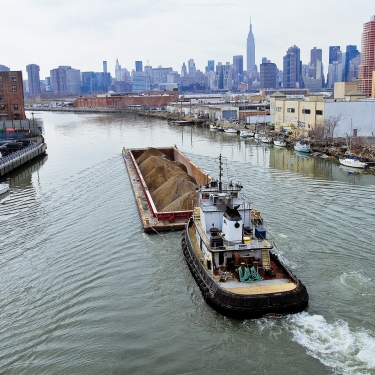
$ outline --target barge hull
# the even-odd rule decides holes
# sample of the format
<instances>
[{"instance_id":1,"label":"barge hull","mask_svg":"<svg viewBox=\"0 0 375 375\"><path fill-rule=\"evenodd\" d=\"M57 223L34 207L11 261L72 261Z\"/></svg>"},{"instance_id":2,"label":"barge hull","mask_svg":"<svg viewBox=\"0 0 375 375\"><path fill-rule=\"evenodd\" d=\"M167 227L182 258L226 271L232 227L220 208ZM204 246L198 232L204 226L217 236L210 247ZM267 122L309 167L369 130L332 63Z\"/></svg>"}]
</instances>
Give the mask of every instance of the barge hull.
<instances>
[{"instance_id":1,"label":"barge hull","mask_svg":"<svg viewBox=\"0 0 375 375\"><path fill-rule=\"evenodd\" d=\"M143 230L150 233L154 232L183 230L188 220L192 214L193 210L164 212L158 212L155 206L146 184L135 160L148 150L148 148L136 149L129 149L123 148L122 154L129 176L138 209L142 223ZM175 147L155 148L162 152L172 160L184 164L187 169L188 174L196 179L197 183L204 184L209 177Z\"/></svg>"}]
</instances>

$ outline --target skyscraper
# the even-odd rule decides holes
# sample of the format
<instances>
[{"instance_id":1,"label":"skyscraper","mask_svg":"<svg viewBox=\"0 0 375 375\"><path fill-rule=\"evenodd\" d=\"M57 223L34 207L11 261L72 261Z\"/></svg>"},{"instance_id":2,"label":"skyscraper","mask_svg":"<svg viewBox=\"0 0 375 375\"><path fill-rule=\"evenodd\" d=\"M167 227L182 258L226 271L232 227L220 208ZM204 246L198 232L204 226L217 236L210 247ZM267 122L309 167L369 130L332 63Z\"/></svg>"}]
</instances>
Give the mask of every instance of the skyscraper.
<instances>
[{"instance_id":1,"label":"skyscraper","mask_svg":"<svg viewBox=\"0 0 375 375\"><path fill-rule=\"evenodd\" d=\"M195 77L196 73L196 68L195 64L194 59L190 59L188 62L188 75L192 77Z\"/></svg>"},{"instance_id":2,"label":"skyscraper","mask_svg":"<svg viewBox=\"0 0 375 375\"><path fill-rule=\"evenodd\" d=\"M247 71L250 76L255 69L255 41L252 29L251 18L250 20L250 28L247 39Z\"/></svg>"},{"instance_id":3,"label":"skyscraper","mask_svg":"<svg viewBox=\"0 0 375 375\"><path fill-rule=\"evenodd\" d=\"M317 60L322 61L322 49L317 49L315 46L310 52L310 65L316 67L316 64Z\"/></svg>"},{"instance_id":4,"label":"skyscraper","mask_svg":"<svg viewBox=\"0 0 375 375\"><path fill-rule=\"evenodd\" d=\"M340 63L342 62L340 58L341 54L338 54L339 51L340 53L340 46L330 46L329 49L329 64L331 64L336 61Z\"/></svg>"},{"instance_id":5,"label":"skyscraper","mask_svg":"<svg viewBox=\"0 0 375 375\"><path fill-rule=\"evenodd\" d=\"M39 74L40 68L38 65L34 64L30 64L26 66L28 77L29 92L30 96L32 96L39 95L41 91L40 90L40 78Z\"/></svg>"},{"instance_id":6,"label":"skyscraper","mask_svg":"<svg viewBox=\"0 0 375 375\"><path fill-rule=\"evenodd\" d=\"M283 59L283 88L302 88L303 84L302 83L301 74L302 68L302 64L300 60L300 49L295 45L288 49L287 53Z\"/></svg>"},{"instance_id":7,"label":"skyscraper","mask_svg":"<svg viewBox=\"0 0 375 375\"><path fill-rule=\"evenodd\" d=\"M237 56L233 56L233 67L232 69L233 79L235 83L236 84L237 84L241 83L242 79L243 71L243 56L241 55L235 55Z\"/></svg>"},{"instance_id":8,"label":"skyscraper","mask_svg":"<svg viewBox=\"0 0 375 375\"><path fill-rule=\"evenodd\" d=\"M277 67L275 63L272 63L268 60L267 60L260 65L260 88L276 88L277 86Z\"/></svg>"},{"instance_id":9,"label":"skyscraper","mask_svg":"<svg viewBox=\"0 0 375 375\"><path fill-rule=\"evenodd\" d=\"M214 60L208 60L208 63L206 68L206 72L212 71L212 73L215 69Z\"/></svg>"},{"instance_id":10,"label":"skyscraper","mask_svg":"<svg viewBox=\"0 0 375 375\"><path fill-rule=\"evenodd\" d=\"M361 53L361 62L359 68L358 86L358 90L368 95L372 94L372 79L373 71L375 71L375 16L372 16L369 22L368 22L363 25Z\"/></svg>"},{"instance_id":11,"label":"skyscraper","mask_svg":"<svg viewBox=\"0 0 375 375\"><path fill-rule=\"evenodd\" d=\"M136 72L142 72L143 70L143 66L142 61L135 61Z\"/></svg>"},{"instance_id":12,"label":"skyscraper","mask_svg":"<svg viewBox=\"0 0 375 375\"><path fill-rule=\"evenodd\" d=\"M348 76L349 75L350 61L355 58L359 55L359 51L357 50L357 46L353 45L349 45L347 46L346 47L345 60L344 77L344 81L349 81Z\"/></svg>"}]
</instances>

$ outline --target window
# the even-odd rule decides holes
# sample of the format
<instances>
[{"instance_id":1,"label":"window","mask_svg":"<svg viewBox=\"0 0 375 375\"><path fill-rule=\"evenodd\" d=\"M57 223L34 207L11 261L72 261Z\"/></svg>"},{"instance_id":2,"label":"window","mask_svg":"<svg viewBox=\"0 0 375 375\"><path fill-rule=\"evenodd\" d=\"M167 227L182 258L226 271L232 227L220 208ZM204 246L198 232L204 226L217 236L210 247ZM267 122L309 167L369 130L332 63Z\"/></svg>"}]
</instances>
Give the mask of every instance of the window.
<instances>
[{"instance_id":1,"label":"window","mask_svg":"<svg viewBox=\"0 0 375 375\"><path fill-rule=\"evenodd\" d=\"M282 110L282 107L276 107L276 111L279 112L283 111Z\"/></svg>"},{"instance_id":2,"label":"window","mask_svg":"<svg viewBox=\"0 0 375 375\"><path fill-rule=\"evenodd\" d=\"M17 91L17 87L16 86L12 86L12 91L15 92Z\"/></svg>"},{"instance_id":3,"label":"window","mask_svg":"<svg viewBox=\"0 0 375 375\"><path fill-rule=\"evenodd\" d=\"M0 110L3 110L1 111L5 110L5 105L0 105Z\"/></svg>"},{"instance_id":4,"label":"window","mask_svg":"<svg viewBox=\"0 0 375 375\"><path fill-rule=\"evenodd\" d=\"M4 101L4 96L0 95L0 101Z\"/></svg>"},{"instance_id":5,"label":"window","mask_svg":"<svg viewBox=\"0 0 375 375\"><path fill-rule=\"evenodd\" d=\"M321 110L316 110L316 115L323 115L323 111Z\"/></svg>"},{"instance_id":6,"label":"window","mask_svg":"<svg viewBox=\"0 0 375 375\"><path fill-rule=\"evenodd\" d=\"M310 114L311 112L311 110L309 109L302 109L302 113L305 114Z\"/></svg>"},{"instance_id":7,"label":"window","mask_svg":"<svg viewBox=\"0 0 375 375\"><path fill-rule=\"evenodd\" d=\"M3 91L3 87L4 86L0 85L0 91Z\"/></svg>"},{"instance_id":8,"label":"window","mask_svg":"<svg viewBox=\"0 0 375 375\"><path fill-rule=\"evenodd\" d=\"M287 108L287 112L291 113L295 113L295 109L293 108Z\"/></svg>"},{"instance_id":9,"label":"window","mask_svg":"<svg viewBox=\"0 0 375 375\"><path fill-rule=\"evenodd\" d=\"M14 104L14 110L18 110L18 104Z\"/></svg>"},{"instance_id":10,"label":"window","mask_svg":"<svg viewBox=\"0 0 375 375\"><path fill-rule=\"evenodd\" d=\"M16 76L14 75L11 76L11 81L14 82L16 82Z\"/></svg>"},{"instance_id":11,"label":"window","mask_svg":"<svg viewBox=\"0 0 375 375\"><path fill-rule=\"evenodd\" d=\"M3 78L1 74L0 76L0 82L4 81L3 80Z\"/></svg>"}]
</instances>

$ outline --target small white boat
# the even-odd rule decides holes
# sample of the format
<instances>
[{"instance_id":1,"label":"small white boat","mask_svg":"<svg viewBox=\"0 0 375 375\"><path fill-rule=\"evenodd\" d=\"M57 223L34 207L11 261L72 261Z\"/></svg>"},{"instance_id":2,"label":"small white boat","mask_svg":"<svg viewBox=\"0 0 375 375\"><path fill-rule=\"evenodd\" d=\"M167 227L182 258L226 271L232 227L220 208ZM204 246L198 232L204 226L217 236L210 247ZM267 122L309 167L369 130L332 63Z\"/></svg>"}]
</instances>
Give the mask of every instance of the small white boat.
<instances>
[{"instance_id":1,"label":"small white boat","mask_svg":"<svg viewBox=\"0 0 375 375\"><path fill-rule=\"evenodd\" d=\"M241 129L240 132L240 137L243 138L253 137L254 135L254 133L247 129Z\"/></svg>"},{"instance_id":2,"label":"small white boat","mask_svg":"<svg viewBox=\"0 0 375 375\"><path fill-rule=\"evenodd\" d=\"M210 130L217 130L218 126L214 124L210 124Z\"/></svg>"},{"instance_id":3,"label":"small white boat","mask_svg":"<svg viewBox=\"0 0 375 375\"><path fill-rule=\"evenodd\" d=\"M310 145L307 143L299 141L295 144L294 149L295 151L309 153L310 151Z\"/></svg>"},{"instance_id":4,"label":"small white boat","mask_svg":"<svg viewBox=\"0 0 375 375\"><path fill-rule=\"evenodd\" d=\"M254 136L255 139L261 139L262 135L259 133L255 133Z\"/></svg>"},{"instance_id":5,"label":"small white boat","mask_svg":"<svg viewBox=\"0 0 375 375\"><path fill-rule=\"evenodd\" d=\"M7 192L8 190L9 192L9 184L4 183L0 183L0 195L1 195Z\"/></svg>"},{"instance_id":6,"label":"small white boat","mask_svg":"<svg viewBox=\"0 0 375 375\"><path fill-rule=\"evenodd\" d=\"M265 143L269 144L272 143L272 138L267 136L262 136L261 139L262 142Z\"/></svg>"},{"instance_id":7,"label":"small white boat","mask_svg":"<svg viewBox=\"0 0 375 375\"><path fill-rule=\"evenodd\" d=\"M280 138L278 138L272 142L275 144L273 145L281 147L285 147L287 146L286 141Z\"/></svg>"},{"instance_id":8,"label":"small white boat","mask_svg":"<svg viewBox=\"0 0 375 375\"><path fill-rule=\"evenodd\" d=\"M228 134L237 134L237 130L232 127L228 127L224 129L224 132Z\"/></svg>"},{"instance_id":9,"label":"small white boat","mask_svg":"<svg viewBox=\"0 0 375 375\"><path fill-rule=\"evenodd\" d=\"M340 164L341 164L348 167L359 168L366 168L367 164L368 163L362 162L357 158L350 156L346 157L348 158L343 159L339 159Z\"/></svg>"}]
</instances>

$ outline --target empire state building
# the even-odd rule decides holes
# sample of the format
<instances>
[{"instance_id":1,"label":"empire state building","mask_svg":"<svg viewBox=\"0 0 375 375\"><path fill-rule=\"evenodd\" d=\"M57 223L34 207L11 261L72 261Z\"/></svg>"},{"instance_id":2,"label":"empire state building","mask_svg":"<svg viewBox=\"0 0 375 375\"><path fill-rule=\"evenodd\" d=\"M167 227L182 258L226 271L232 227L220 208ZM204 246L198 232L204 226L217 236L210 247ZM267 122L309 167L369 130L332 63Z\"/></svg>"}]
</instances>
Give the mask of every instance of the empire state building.
<instances>
[{"instance_id":1,"label":"empire state building","mask_svg":"<svg viewBox=\"0 0 375 375\"><path fill-rule=\"evenodd\" d=\"M252 31L252 27L251 20L250 18L250 28L247 39L247 73L252 74L255 69L255 43L254 36Z\"/></svg>"}]
</instances>

